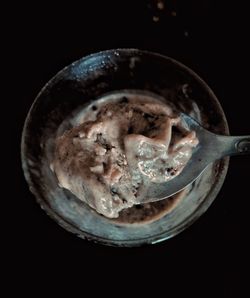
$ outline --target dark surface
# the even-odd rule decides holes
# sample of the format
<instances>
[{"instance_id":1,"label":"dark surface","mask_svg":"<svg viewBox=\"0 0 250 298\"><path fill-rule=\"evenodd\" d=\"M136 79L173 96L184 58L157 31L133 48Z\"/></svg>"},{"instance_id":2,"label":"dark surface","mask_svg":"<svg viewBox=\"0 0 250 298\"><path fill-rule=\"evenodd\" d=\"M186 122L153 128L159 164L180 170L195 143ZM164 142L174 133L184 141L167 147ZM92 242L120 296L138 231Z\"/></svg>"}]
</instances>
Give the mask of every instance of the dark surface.
<instances>
[{"instance_id":1,"label":"dark surface","mask_svg":"<svg viewBox=\"0 0 250 298\"><path fill-rule=\"evenodd\" d=\"M86 278L86 271L89 281L98 280L102 281L108 269L115 265L115 274L110 273L110 283L121 283L127 279L134 284L138 282L138 291L143 289L152 276L154 286L147 286L152 290L164 290L175 281L180 281L182 286L174 288L177 292L184 289L186 294L198 294L213 297L241 297L241 278L247 256L242 248L246 246L246 238L243 233L244 223L244 201L249 195L249 180L250 156L232 158L227 178L219 195L207 212L193 226L173 239L158 245L134 249L126 249L105 247L86 242L63 230L40 209L29 191L21 170L19 155L21 131L25 117L33 100L43 85L58 71L66 65L87 54L101 50L120 47L134 47L154 51L168 55L184 63L198 73L211 87L220 101L227 117L231 134L249 134L249 86L248 77L243 74L250 64L248 40L248 28L245 15L246 7L230 7L227 1L196 1L189 2L171 1L172 6L177 6L176 17L161 12L160 22L152 22L153 10L147 7L148 1L119 1L113 5L108 1L93 1L82 9L76 5L55 7L40 5L16 5L10 16L16 24L8 35L9 53L14 59L13 66L18 74L15 78L15 83L9 91L15 107L13 123L12 158L15 183L11 203L15 220L9 227L9 250L12 254L10 259L18 276L22 276L23 268L35 276L46 268L45 285L49 280L49 273L54 276L60 272L65 276L75 276L75 271L66 267L69 263L79 269L82 283ZM88 260L99 261L97 265L87 266L86 255ZM165 268L167 275L157 274L159 269ZM124 269L131 269L130 276L124 274ZM129 294L129 286L122 290ZM108 286L104 292L110 291Z\"/></svg>"}]
</instances>

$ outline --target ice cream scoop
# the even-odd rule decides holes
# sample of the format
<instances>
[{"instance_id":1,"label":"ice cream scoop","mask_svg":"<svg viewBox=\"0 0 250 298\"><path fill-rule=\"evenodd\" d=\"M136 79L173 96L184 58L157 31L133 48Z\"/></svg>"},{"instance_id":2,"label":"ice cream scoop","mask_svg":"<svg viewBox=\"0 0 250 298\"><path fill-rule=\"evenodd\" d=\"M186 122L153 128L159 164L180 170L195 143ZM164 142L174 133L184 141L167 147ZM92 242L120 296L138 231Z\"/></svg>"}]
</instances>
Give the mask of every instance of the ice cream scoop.
<instances>
[{"instance_id":1,"label":"ice cream scoop","mask_svg":"<svg viewBox=\"0 0 250 298\"><path fill-rule=\"evenodd\" d=\"M68 190L99 213L111 218L118 217L120 211L139 203L147 192L150 181L159 184L171 180L181 172L190 158L193 150L199 143L194 131L190 131L187 125L172 111L171 107L158 100L143 95L129 96L120 95L115 102L103 103L96 101L90 106L82 111L84 116L78 120L81 124L76 124L57 138L55 144L54 158L51 164L51 169L57 177L59 186Z\"/></svg>"},{"instance_id":2,"label":"ice cream scoop","mask_svg":"<svg viewBox=\"0 0 250 298\"><path fill-rule=\"evenodd\" d=\"M140 201L140 204L162 200L178 192L190 184L198 178L208 166L210 164L216 160L226 156L249 154L250 152L250 135L244 136L230 136L218 135L211 132L202 127L198 122L189 116L181 112L180 118L183 119L188 126L190 131L194 131L200 143L193 150L192 156L180 174L169 181L159 184L151 183L151 184L144 196Z\"/></svg>"}]
</instances>

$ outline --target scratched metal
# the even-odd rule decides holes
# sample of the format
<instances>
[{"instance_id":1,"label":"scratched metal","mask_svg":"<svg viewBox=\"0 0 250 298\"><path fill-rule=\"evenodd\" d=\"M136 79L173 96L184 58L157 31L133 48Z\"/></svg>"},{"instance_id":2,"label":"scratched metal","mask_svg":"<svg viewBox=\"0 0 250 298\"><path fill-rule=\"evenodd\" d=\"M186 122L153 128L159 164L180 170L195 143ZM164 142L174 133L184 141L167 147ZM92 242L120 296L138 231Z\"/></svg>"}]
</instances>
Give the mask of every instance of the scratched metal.
<instances>
[{"instance_id":1,"label":"scratched metal","mask_svg":"<svg viewBox=\"0 0 250 298\"><path fill-rule=\"evenodd\" d=\"M105 94L119 90L143 90L164 97L178 110L189 114L198 120L208 129L216 133L228 135L228 128L226 119L222 109L216 97L208 86L191 70L173 59L156 54L132 49L120 49L102 52L85 57L73 63L61 71L47 83L38 95L30 110L26 120L23 132L21 153L24 173L31 190L41 207L59 224L67 230L76 234L82 238L92 240L106 245L127 246L138 246L144 244L155 243L172 237L186 228L205 212L215 198L223 183L228 167L228 159L220 160L209 167L205 172L192 186L185 197L171 212L152 222L131 224L121 223L106 218L98 214L68 191L58 187L55 175L51 171L49 167L52 157L55 136L58 128L62 121L78 108Z\"/></svg>"}]
</instances>

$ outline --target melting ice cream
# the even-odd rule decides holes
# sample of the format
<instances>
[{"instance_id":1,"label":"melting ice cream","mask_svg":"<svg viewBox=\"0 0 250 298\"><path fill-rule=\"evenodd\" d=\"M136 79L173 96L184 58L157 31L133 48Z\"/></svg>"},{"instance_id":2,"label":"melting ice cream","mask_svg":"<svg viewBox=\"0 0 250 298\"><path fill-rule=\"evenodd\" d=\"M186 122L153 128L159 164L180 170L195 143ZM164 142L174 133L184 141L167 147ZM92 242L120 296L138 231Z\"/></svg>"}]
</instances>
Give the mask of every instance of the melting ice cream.
<instances>
[{"instance_id":1,"label":"melting ice cream","mask_svg":"<svg viewBox=\"0 0 250 298\"><path fill-rule=\"evenodd\" d=\"M144 193L151 183L162 183L174 178L181 172L191 157L193 148L199 143L194 132L189 131L171 107L161 101L145 95L128 95L124 96L120 94L115 100L105 101L97 101L86 109L85 115L77 125L68 130L61 136L56 139L56 145L54 157L51 167L56 175L60 186L71 191L74 195L105 216L112 218L118 217L120 211L139 203Z\"/></svg>"}]
</instances>

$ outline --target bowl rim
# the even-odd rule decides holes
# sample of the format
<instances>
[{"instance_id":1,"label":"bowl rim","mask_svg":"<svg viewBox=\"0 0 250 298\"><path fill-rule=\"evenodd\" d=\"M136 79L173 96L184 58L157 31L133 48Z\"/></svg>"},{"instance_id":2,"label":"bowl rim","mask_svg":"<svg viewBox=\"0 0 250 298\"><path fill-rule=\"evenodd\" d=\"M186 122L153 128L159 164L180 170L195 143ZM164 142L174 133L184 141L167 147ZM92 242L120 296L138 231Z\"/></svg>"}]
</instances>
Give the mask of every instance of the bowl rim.
<instances>
[{"instance_id":1,"label":"bowl rim","mask_svg":"<svg viewBox=\"0 0 250 298\"><path fill-rule=\"evenodd\" d=\"M206 199L200 204L198 209L187 217L177 226L167 231L145 238L141 238L125 240L113 240L97 236L81 230L76 227L54 211L42 197L38 193L32 182L28 164L25 156L26 150L25 137L27 129L29 125L30 117L34 108L38 103L39 98L47 88L55 82L58 76L63 73L76 64L97 56L120 53L119 54L127 53L142 54L167 60L183 69L192 76L195 80L199 82L203 88L207 91L210 97L212 97L216 104L223 121L226 136L229 135L229 129L226 117L222 107L218 99L212 90L204 80L195 72L187 66L171 57L155 52L133 48L116 48L97 52L84 56L77 60L69 64L56 73L41 89L35 98L28 112L23 126L21 138L21 162L25 178L31 192L34 195L37 202L47 215L67 231L72 233L83 239L89 240L98 243L111 246L130 247L141 246L147 244L153 244L161 242L171 238L175 236L190 226L205 212L215 199L223 184L226 176L229 164L229 157L224 158L220 161L223 163L223 168L216 181L211 188L207 196L210 200Z\"/></svg>"}]
</instances>

